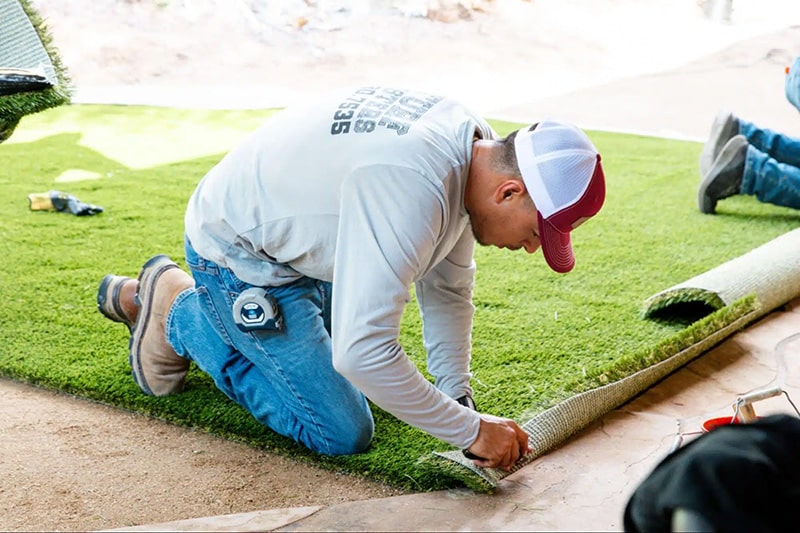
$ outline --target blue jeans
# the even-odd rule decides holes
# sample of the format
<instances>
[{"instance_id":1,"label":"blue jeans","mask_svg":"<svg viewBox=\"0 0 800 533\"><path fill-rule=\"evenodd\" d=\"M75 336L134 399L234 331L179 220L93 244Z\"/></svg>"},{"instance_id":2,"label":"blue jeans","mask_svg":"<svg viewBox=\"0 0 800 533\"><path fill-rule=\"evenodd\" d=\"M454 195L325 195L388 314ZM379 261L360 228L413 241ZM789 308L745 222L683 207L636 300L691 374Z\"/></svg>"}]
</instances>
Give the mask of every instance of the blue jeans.
<instances>
[{"instance_id":1,"label":"blue jeans","mask_svg":"<svg viewBox=\"0 0 800 533\"><path fill-rule=\"evenodd\" d=\"M800 209L800 139L784 135L767 129L759 128L755 124L739 119L739 133L745 136L748 141L742 184L740 190L741 194L754 195L762 202L791 208Z\"/></svg>"},{"instance_id":2,"label":"blue jeans","mask_svg":"<svg viewBox=\"0 0 800 533\"><path fill-rule=\"evenodd\" d=\"M186 238L185 245L186 260L197 285L179 294L172 305L166 321L167 339L178 354L194 362L211 377L218 388L234 401L245 408L258 420L278 433L289 437L314 451L328 455L343 455L363 452L368 446L374 433L374 422L366 398L333 368L330 332L330 308L331 284L305 277L285 286L265 288L277 300L284 319L284 331L242 332L233 321L232 306L239 293L252 286L237 278L232 271L200 257Z\"/></svg>"}]
</instances>

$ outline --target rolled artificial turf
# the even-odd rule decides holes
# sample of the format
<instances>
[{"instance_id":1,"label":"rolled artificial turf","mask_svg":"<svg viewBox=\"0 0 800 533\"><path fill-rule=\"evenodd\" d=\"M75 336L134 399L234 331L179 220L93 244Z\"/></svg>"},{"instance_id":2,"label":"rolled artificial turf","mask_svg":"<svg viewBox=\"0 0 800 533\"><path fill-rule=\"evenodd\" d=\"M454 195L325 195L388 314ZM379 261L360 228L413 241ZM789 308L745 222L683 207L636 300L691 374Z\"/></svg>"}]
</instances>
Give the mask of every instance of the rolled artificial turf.
<instances>
[{"instance_id":1,"label":"rolled artificial turf","mask_svg":"<svg viewBox=\"0 0 800 533\"><path fill-rule=\"evenodd\" d=\"M48 109L70 103L72 90L70 78L62 62L49 30L42 18L29 0L0 0L0 143L9 138L22 117ZM34 84L30 83L31 75L42 76L43 83Z\"/></svg>"}]
</instances>

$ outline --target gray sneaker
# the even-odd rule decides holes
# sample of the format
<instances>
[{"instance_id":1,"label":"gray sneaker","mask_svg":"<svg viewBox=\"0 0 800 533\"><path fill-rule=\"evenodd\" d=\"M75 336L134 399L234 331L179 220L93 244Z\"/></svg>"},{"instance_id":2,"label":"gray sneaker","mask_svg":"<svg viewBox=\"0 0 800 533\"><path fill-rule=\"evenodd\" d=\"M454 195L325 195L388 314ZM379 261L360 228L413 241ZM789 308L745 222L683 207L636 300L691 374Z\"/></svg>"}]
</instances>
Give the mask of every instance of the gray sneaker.
<instances>
[{"instance_id":1,"label":"gray sneaker","mask_svg":"<svg viewBox=\"0 0 800 533\"><path fill-rule=\"evenodd\" d=\"M701 152L699 160L699 168L701 176L706 175L725 144L733 137L739 134L739 120L729 111L720 111L716 116L711 129L708 139Z\"/></svg>"},{"instance_id":2,"label":"gray sneaker","mask_svg":"<svg viewBox=\"0 0 800 533\"><path fill-rule=\"evenodd\" d=\"M194 280L167 256L159 255L147 260L138 276L139 285L136 297L139 308L139 314L133 327L130 342L130 362L134 379L144 393L151 395L162 396L179 392L183 389L185 377L191 362L176 353L166 339L165 324L166 317L175 298L183 291L194 286Z\"/></svg>"},{"instance_id":3,"label":"gray sneaker","mask_svg":"<svg viewBox=\"0 0 800 533\"><path fill-rule=\"evenodd\" d=\"M704 177L699 187L697 197L698 207L701 212L714 215L717 202L721 200L740 193L748 144L747 139L741 135L736 135L726 143Z\"/></svg>"}]
</instances>

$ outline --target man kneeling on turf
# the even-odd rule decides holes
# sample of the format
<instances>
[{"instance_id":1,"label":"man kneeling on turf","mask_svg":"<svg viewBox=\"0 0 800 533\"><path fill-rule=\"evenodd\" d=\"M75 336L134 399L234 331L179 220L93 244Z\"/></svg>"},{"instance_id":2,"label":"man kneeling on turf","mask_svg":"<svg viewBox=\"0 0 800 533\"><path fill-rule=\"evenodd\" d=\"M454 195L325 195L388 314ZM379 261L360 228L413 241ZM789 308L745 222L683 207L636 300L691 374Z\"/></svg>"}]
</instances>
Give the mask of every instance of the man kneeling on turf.
<instances>
[{"instance_id":1,"label":"man kneeling on turf","mask_svg":"<svg viewBox=\"0 0 800 533\"><path fill-rule=\"evenodd\" d=\"M130 358L134 378L145 394L162 395L180 392L191 360L212 377L217 387L273 430L325 455L364 452L373 437L373 418L366 398L400 419L452 445L472 452L479 466L509 469L528 450L528 436L514 421L476 412L472 397L470 365L475 243L534 253L540 246L551 269L564 273L575 266L569 232L600 210L606 193L599 153L585 134L573 125L548 120L499 139L488 123L453 99L386 87L364 87L276 115L233 150L202 179L190 199L185 217L185 254L191 277L163 254L147 260L136 279L108 274L100 284L97 306L106 317L125 324L131 329ZM427 367L435 382L427 381L398 344L401 317L413 284L422 317Z\"/></svg>"}]
</instances>

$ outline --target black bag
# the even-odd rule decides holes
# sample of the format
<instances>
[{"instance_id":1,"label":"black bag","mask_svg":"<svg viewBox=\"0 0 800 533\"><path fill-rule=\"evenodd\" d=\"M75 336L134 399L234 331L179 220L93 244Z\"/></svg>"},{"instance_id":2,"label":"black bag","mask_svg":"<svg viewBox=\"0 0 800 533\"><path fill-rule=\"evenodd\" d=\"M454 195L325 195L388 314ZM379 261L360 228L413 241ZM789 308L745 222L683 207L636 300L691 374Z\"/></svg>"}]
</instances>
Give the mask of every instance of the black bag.
<instances>
[{"instance_id":1,"label":"black bag","mask_svg":"<svg viewBox=\"0 0 800 533\"><path fill-rule=\"evenodd\" d=\"M664 458L636 489L628 501L624 514L624 528L625 532L714 531L746 532L767 531L784 531L788 524L796 522L797 510L794 506L800 502L800 419L787 415L771 415L750 423L722 425L701 436Z\"/></svg>"}]
</instances>

